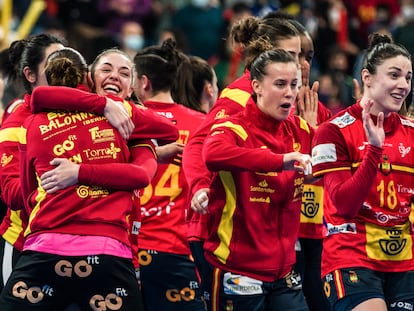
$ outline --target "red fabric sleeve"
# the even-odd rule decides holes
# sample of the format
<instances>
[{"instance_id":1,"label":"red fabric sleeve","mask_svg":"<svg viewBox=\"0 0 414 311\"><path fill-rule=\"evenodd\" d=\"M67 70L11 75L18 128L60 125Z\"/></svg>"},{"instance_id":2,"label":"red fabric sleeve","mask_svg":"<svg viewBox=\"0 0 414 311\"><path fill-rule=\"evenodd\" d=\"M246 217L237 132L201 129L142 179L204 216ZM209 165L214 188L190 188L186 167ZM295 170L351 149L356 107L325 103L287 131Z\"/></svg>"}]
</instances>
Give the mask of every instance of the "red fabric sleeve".
<instances>
[{"instance_id":1,"label":"red fabric sleeve","mask_svg":"<svg viewBox=\"0 0 414 311\"><path fill-rule=\"evenodd\" d=\"M209 135L206 139L203 149L203 157L208 168L213 171L225 170L240 171L246 170L260 172L279 172L283 170L283 154L275 154L268 149L254 148L245 148L237 145L234 132L223 127L219 127L221 133L214 135Z\"/></svg>"},{"instance_id":2,"label":"red fabric sleeve","mask_svg":"<svg viewBox=\"0 0 414 311\"><path fill-rule=\"evenodd\" d=\"M102 115L106 105L106 97L73 88L57 86L38 86L33 92L30 103L31 111L34 113L48 109L59 110L77 110L87 112L96 113ZM133 103L129 103L132 108L132 119L135 125L135 128L129 140L140 139L156 139L160 145L176 141L178 137L178 131L175 126L167 118L163 117L148 109L140 108L136 107ZM118 97L108 95L111 99L121 101Z\"/></svg>"},{"instance_id":3,"label":"red fabric sleeve","mask_svg":"<svg viewBox=\"0 0 414 311\"><path fill-rule=\"evenodd\" d=\"M321 103L323 102L318 101L318 107L317 122L317 126L319 126L319 125L327 120L332 117L332 113L326 106Z\"/></svg>"},{"instance_id":4,"label":"red fabric sleeve","mask_svg":"<svg viewBox=\"0 0 414 311\"><path fill-rule=\"evenodd\" d=\"M106 105L106 100L104 96L102 96L88 92L83 91L79 89L61 86L39 86L34 89L31 97L30 106L32 113L35 113L51 109L54 110L77 110L87 112L96 113L102 115Z\"/></svg>"},{"instance_id":5,"label":"red fabric sleeve","mask_svg":"<svg viewBox=\"0 0 414 311\"><path fill-rule=\"evenodd\" d=\"M338 214L347 219L353 219L356 215L370 191L378 170L378 166L382 153L383 149L368 144L363 160L361 164L354 174L350 171L338 171L327 173L324 177L325 190L330 194L330 198L338 211Z\"/></svg>"},{"instance_id":6,"label":"red fabric sleeve","mask_svg":"<svg viewBox=\"0 0 414 311\"><path fill-rule=\"evenodd\" d=\"M145 146L138 146L131 149L131 163L92 164L81 164L79 169L78 182L81 184L97 185L111 189L128 191L146 187L150 182L156 172L157 162L153 150Z\"/></svg>"},{"instance_id":7,"label":"red fabric sleeve","mask_svg":"<svg viewBox=\"0 0 414 311\"><path fill-rule=\"evenodd\" d=\"M178 138L179 133L177 128L170 120L165 117L160 115L153 111L153 110L131 104L132 109L132 119L135 125L133 132L128 140L155 139L158 145L162 145L170 143L175 142Z\"/></svg>"},{"instance_id":8,"label":"red fabric sleeve","mask_svg":"<svg viewBox=\"0 0 414 311\"><path fill-rule=\"evenodd\" d=\"M33 167L28 161L26 157L26 145L21 145L19 146L20 154L20 177L22 198L29 198L30 194L37 188L37 182L35 178L36 175ZM26 209L28 209L28 205L27 204Z\"/></svg>"},{"instance_id":9,"label":"red fabric sleeve","mask_svg":"<svg viewBox=\"0 0 414 311\"><path fill-rule=\"evenodd\" d=\"M211 119L206 119L191 137L184 148L183 157L183 169L187 182L189 186L190 196L191 197L199 190L203 188L209 188L210 184L211 176L211 172L210 172L202 159L202 151L204 142L212 123L214 123L214 118L212 122ZM210 116L208 114L207 118Z\"/></svg>"},{"instance_id":10,"label":"red fabric sleeve","mask_svg":"<svg viewBox=\"0 0 414 311\"><path fill-rule=\"evenodd\" d=\"M183 158L183 168L191 196L199 190L203 188L209 188L212 174L208 169L202 159L202 151L205 140L210 131L211 126L219 119L228 116L236 114L244 109L246 102L250 97L245 95L251 93L251 88L250 73L246 70L241 78L225 88L220 96L196 131L191 136L184 149ZM227 91L234 94L235 93L242 94L242 97L221 96Z\"/></svg>"},{"instance_id":11,"label":"red fabric sleeve","mask_svg":"<svg viewBox=\"0 0 414 311\"><path fill-rule=\"evenodd\" d=\"M13 210L20 210L24 208L24 198L21 191L22 191L20 179L20 164L19 143L15 142L5 141L0 144L0 150L2 157L2 164L0 178L2 193L2 198L4 202L7 206Z\"/></svg>"}]
</instances>

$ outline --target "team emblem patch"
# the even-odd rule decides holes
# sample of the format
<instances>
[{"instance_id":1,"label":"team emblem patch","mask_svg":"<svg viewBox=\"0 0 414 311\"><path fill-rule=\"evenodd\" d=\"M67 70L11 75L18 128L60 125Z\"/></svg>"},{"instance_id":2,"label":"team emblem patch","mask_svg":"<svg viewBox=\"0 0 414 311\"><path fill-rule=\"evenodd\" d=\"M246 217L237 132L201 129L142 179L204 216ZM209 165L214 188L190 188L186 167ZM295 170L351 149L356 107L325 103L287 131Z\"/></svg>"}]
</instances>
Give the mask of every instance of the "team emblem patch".
<instances>
[{"instance_id":1,"label":"team emblem patch","mask_svg":"<svg viewBox=\"0 0 414 311\"><path fill-rule=\"evenodd\" d=\"M336 125L340 128L343 128L355 122L356 118L351 115L347 112L346 113L330 121L331 123Z\"/></svg>"},{"instance_id":2,"label":"team emblem patch","mask_svg":"<svg viewBox=\"0 0 414 311\"><path fill-rule=\"evenodd\" d=\"M389 157L387 155L383 155L381 160L380 167L379 167L381 172L386 176L390 174L392 170L392 166L390 162L389 161Z\"/></svg>"}]
</instances>

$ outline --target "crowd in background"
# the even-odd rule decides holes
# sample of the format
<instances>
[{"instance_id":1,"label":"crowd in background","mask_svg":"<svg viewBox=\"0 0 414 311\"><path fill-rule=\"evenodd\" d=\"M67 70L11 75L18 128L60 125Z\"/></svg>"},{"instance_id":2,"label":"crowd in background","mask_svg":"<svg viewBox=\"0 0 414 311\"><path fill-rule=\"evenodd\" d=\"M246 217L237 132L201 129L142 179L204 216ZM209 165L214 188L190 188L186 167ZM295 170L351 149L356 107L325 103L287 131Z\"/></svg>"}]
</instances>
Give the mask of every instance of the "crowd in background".
<instances>
[{"instance_id":1,"label":"crowd in background","mask_svg":"<svg viewBox=\"0 0 414 311\"><path fill-rule=\"evenodd\" d=\"M413 29L414 25L414 0L373 0L353 1L331 0L240 0L182 0L178 1L164 0L93 0L83 1L47 0L47 6L33 27L31 34L47 32L66 38L69 45L80 51L89 64L99 52L107 48L118 46L132 55L138 50L146 46L159 43L169 37L175 38L178 48L188 54L198 56L208 61L214 68L217 74L219 90L242 74L244 65L239 50L227 40L228 32L234 22L251 15L261 17L271 11L282 10L292 15L305 26L315 42L315 52L311 73L311 80L320 80L319 98L328 108L335 112L353 103L352 92L352 78L361 79L358 74L363 53L366 48L368 34L375 31L391 35L396 43L402 43L412 54L414 50ZM10 24L11 30L16 30L31 4L30 0L13 1L13 18Z\"/></svg>"}]
</instances>

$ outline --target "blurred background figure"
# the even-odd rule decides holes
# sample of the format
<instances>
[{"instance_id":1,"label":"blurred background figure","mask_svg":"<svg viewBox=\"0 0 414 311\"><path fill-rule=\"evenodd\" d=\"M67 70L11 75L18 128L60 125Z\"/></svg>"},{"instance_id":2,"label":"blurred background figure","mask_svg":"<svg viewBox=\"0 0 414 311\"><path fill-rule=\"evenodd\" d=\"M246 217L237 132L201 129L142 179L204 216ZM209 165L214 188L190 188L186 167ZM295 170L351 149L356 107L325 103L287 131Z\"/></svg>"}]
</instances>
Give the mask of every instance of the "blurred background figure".
<instances>
[{"instance_id":1,"label":"blurred background figure","mask_svg":"<svg viewBox=\"0 0 414 311\"><path fill-rule=\"evenodd\" d=\"M98 50L108 47L112 47L116 45L116 41L112 39L110 35L105 32L103 21L104 21L97 7L99 0L73 0L69 1L55 1L56 6L57 6L55 15L57 19L61 21L66 32L67 39L69 46L79 50L89 64L92 62L98 53Z\"/></svg>"},{"instance_id":2,"label":"blurred background figure","mask_svg":"<svg viewBox=\"0 0 414 311\"><path fill-rule=\"evenodd\" d=\"M369 31L372 25L383 19L384 22L386 17L390 22L399 14L400 8L400 1L392 0L361 0L357 1L343 1L349 11L350 17L349 23L353 29L354 28L356 33L358 37L358 41L365 47L367 43L366 39L369 33Z\"/></svg>"},{"instance_id":3,"label":"blurred background figure","mask_svg":"<svg viewBox=\"0 0 414 311\"><path fill-rule=\"evenodd\" d=\"M232 26L241 20L253 15L252 14L251 6L245 1L235 1L232 5L224 11L224 23L222 38L220 43L219 58L218 63L214 66L217 76L219 88L222 89L231 82L243 74L245 67L243 58L242 47L238 44L229 39L229 34Z\"/></svg>"},{"instance_id":4,"label":"blurred background figure","mask_svg":"<svg viewBox=\"0 0 414 311\"><path fill-rule=\"evenodd\" d=\"M339 88L339 99L345 106L349 106L355 101L353 97L353 82L352 77L349 73L349 61L346 52L339 46L332 46L328 52L328 56L327 63L328 65L326 73L330 75L333 80L334 84Z\"/></svg>"},{"instance_id":5,"label":"blurred background figure","mask_svg":"<svg viewBox=\"0 0 414 311\"><path fill-rule=\"evenodd\" d=\"M104 21L104 26L107 31L111 34L115 36L120 33L123 24L128 21L134 21L143 24L146 18L151 12L152 8L152 0L98 0L98 10L102 17Z\"/></svg>"},{"instance_id":6,"label":"blurred background figure","mask_svg":"<svg viewBox=\"0 0 414 311\"><path fill-rule=\"evenodd\" d=\"M216 0L191 0L191 2L181 8L172 15L171 20L171 24L172 28L183 33L188 44L188 54L202 57L211 64L213 64L217 61L221 39L221 36L223 32L224 23L222 15L222 8Z\"/></svg>"},{"instance_id":7,"label":"blurred background figure","mask_svg":"<svg viewBox=\"0 0 414 311\"><path fill-rule=\"evenodd\" d=\"M414 0L401 0L401 15L400 20L398 25L393 32L394 41L405 46L412 56L414 53Z\"/></svg>"},{"instance_id":8,"label":"blurred background figure","mask_svg":"<svg viewBox=\"0 0 414 311\"><path fill-rule=\"evenodd\" d=\"M280 7L280 2L282 2L283 1L271 0L254 0L253 3L252 7L252 11L253 15L260 17L263 17L269 13L273 11L277 11ZM285 2L289 2L291 1L287 1Z\"/></svg>"},{"instance_id":9,"label":"blurred background figure","mask_svg":"<svg viewBox=\"0 0 414 311\"><path fill-rule=\"evenodd\" d=\"M133 21L127 21L122 24L120 31L119 39L120 49L127 53L132 59L137 52L145 46L145 41L144 30L140 23Z\"/></svg>"},{"instance_id":10,"label":"blurred background figure","mask_svg":"<svg viewBox=\"0 0 414 311\"><path fill-rule=\"evenodd\" d=\"M340 101L339 94L339 87L335 84L331 75L329 74L323 74L318 77L319 85L318 96L320 101L331 111L333 115L347 107Z\"/></svg>"},{"instance_id":11,"label":"blurred background figure","mask_svg":"<svg viewBox=\"0 0 414 311\"><path fill-rule=\"evenodd\" d=\"M171 38L172 40L176 42L176 48L184 52L188 50L188 45L185 38L184 34L180 31L177 30L170 27L165 27L161 29L160 30L158 36L155 41L157 42L155 43L161 45L164 41Z\"/></svg>"}]
</instances>

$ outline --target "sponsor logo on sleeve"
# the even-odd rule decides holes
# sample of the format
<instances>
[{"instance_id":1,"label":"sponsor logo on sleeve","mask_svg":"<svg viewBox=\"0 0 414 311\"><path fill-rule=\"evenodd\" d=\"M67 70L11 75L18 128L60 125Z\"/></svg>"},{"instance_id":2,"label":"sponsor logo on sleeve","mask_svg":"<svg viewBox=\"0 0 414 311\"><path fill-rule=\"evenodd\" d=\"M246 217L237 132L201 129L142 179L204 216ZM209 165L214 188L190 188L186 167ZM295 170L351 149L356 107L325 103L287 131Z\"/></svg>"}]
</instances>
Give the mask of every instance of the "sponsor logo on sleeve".
<instances>
[{"instance_id":1,"label":"sponsor logo on sleeve","mask_svg":"<svg viewBox=\"0 0 414 311\"><path fill-rule=\"evenodd\" d=\"M401 121L402 125L403 125L407 126L412 127L414 128L414 124L411 120L403 119L401 117Z\"/></svg>"},{"instance_id":2,"label":"sponsor logo on sleeve","mask_svg":"<svg viewBox=\"0 0 414 311\"><path fill-rule=\"evenodd\" d=\"M312 164L313 166L319 164L331 162L336 162L337 160L336 148L334 144L330 143L325 143L327 144L320 144L315 146L312 150Z\"/></svg>"}]
</instances>

